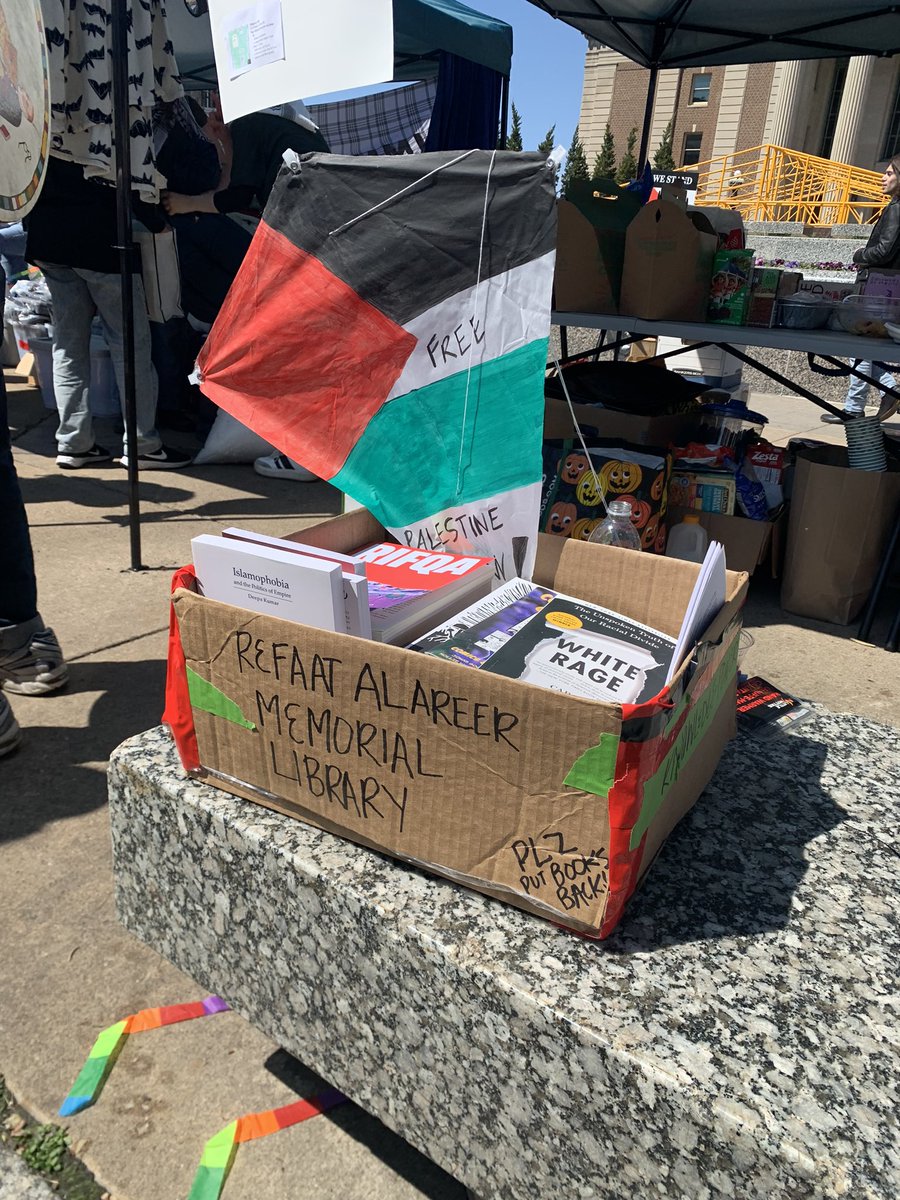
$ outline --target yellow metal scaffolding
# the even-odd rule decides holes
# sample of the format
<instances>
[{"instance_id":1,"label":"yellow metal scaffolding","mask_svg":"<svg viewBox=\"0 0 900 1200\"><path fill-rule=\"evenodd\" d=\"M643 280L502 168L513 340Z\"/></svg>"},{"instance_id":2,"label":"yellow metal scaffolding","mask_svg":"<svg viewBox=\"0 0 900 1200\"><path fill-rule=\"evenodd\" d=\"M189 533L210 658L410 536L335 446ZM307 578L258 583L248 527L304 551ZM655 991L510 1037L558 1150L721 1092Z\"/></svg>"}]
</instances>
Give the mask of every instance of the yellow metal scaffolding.
<instances>
[{"instance_id":1,"label":"yellow metal scaffolding","mask_svg":"<svg viewBox=\"0 0 900 1200\"><path fill-rule=\"evenodd\" d=\"M881 174L771 144L765 144L699 163L689 169L698 171L699 177L696 204L737 208L746 220L802 223L809 226L828 226L836 224L868 224L876 219L886 201L881 189Z\"/></svg>"}]
</instances>

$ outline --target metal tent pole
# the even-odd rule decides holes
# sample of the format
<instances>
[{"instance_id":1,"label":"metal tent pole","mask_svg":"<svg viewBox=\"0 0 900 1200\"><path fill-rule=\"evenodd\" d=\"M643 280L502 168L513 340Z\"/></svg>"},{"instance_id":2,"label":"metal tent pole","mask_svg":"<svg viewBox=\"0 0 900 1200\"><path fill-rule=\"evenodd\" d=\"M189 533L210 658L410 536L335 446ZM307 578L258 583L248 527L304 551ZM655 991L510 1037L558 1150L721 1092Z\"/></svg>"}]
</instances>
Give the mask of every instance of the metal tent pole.
<instances>
[{"instance_id":1,"label":"metal tent pole","mask_svg":"<svg viewBox=\"0 0 900 1200\"><path fill-rule=\"evenodd\" d=\"M509 77L503 75L501 89L501 117L498 148L503 149L507 149L509 110Z\"/></svg>"},{"instance_id":2,"label":"metal tent pole","mask_svg":"<svg viewBox=\"0 0 900 1200\"><path fill-rule=\"evenodd\" d=\"M648 87L636 170L639 178L647 160L655 97L659 72L659 66L655 64L649 68Z\"/></svg>"},{"instance_id":3,"label":"metal tent pole","mask_svg":"<svg viewBox=\"0 0 900 1200\"><path fill-rule=\"evenodd\" d=\"M132 571L144 569L141 560L140 512L138 484L135 351L134 347L133 240L131 189L127 13L128 0L111 0L112 65L114 136L116 164L117 212L117 231L120 269L125 386L124 411L128 465L129 524Z\"/></svg>"}]
</instances>

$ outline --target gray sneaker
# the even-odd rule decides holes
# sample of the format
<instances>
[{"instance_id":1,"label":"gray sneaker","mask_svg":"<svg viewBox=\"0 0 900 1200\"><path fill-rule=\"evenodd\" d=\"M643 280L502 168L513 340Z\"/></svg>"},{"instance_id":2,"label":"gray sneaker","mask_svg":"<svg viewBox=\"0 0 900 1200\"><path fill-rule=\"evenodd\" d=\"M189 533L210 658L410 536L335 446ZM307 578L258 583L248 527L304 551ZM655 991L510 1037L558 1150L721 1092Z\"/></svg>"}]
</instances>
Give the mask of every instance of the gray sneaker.
<instances>
[{"instance_id":1,"label":"gray sneaker","mask_svg":"<svg viewBox=\"0 0 900 1200\"><path fill-rule=\"evenodd\" d=\"M0 758L10 753L18 746L21 740L21 732L13 714L10 704L4 695L0 692Z\"/></svg>"},{"instance_id":2,"label":"gray sneaker","mask_svg":"<svg viewBox=\"0 0 900 1200\"><path fill-rule=\"evenodd\" d=\"M0 625L0 688L15 694L36 695L45 694L64 686L68 677L68 670L60 646L52 629L46 628L39 615L30 621L15 625Z\"/></svg>"}]
</instances>

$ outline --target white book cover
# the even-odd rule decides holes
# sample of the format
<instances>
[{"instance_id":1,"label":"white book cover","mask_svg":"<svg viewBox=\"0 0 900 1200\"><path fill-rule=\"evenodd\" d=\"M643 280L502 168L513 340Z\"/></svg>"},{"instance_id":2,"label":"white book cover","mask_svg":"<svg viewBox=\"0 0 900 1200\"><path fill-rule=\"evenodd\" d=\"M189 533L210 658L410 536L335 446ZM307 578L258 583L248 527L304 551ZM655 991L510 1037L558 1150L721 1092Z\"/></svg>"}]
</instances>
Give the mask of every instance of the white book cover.
<instances>
[{"instance_id":1,"label":"white book cover","mask_svg":"<svg viewBox=\"0 0 900 1200\"><path fill-rule=\"evenodd\" d=\"M228 527L221 533L223 538L281 550L285 552L339 564L343 572L342 585L345 614L345 623L342 631L351 635L371 639L373 635L365 563L359 563L351 556L288 539L279 538L238 527Z\"/></svg>"},{"instance_id":2,"label":"white book cover","mask_svg":"<svg viewBox=\"0 0 900 1200\"><path fill-rule=\"evenodd\" d=\"M365 561L360 561L356 557L308 544L292 538L281 538L238 527L229 527L222 531L222 537L254 542L290 552L306 554L313 557L340 563L344 570L365 576L367 572Z\"/></svg>"},{"instance_id":3,"label":"white book cover","mask_svg":"<svg viewBox=\"0 0 900 1200\"><path fill-rule=\"evenodd\" d=\"M201 592L206 597L254 611L337 632L347 631L341 565L252 543L211 535L200 535L192 539L193 562Z\"/></svg>"}]
</instances>

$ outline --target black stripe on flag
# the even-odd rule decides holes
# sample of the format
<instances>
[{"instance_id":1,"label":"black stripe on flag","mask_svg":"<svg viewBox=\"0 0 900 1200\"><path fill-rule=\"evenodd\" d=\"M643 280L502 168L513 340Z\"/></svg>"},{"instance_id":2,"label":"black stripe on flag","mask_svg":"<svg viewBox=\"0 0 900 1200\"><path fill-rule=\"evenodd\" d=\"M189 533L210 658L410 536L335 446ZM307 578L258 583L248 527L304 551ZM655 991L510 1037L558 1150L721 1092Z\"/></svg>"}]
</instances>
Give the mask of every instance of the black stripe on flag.
<instances>
[{"instance_id":1,"label":"black stripe on flag","mask_svg":"<svg viewBox=\"0 0 900 1200\"><path fill-rule=\"evenodd\" d=\"M477 150L341 232L332 232L460 155L456 151L414 155L349 157L315 153L302 157L299 173L282 168L264 213L266 223L313 256L362 297L400 325L476 282L486 182L492 153ZM497 152L491 173L481 273L482 279L503 273L551 252L555 247L556 223L554 175L543 153Z\"/></svg>"}]
</instances>

